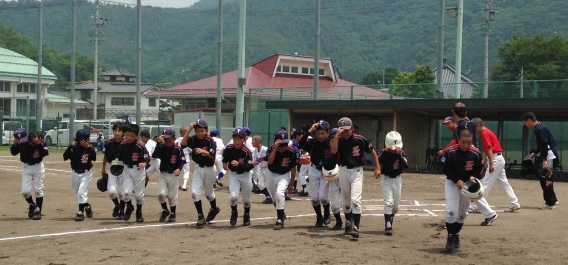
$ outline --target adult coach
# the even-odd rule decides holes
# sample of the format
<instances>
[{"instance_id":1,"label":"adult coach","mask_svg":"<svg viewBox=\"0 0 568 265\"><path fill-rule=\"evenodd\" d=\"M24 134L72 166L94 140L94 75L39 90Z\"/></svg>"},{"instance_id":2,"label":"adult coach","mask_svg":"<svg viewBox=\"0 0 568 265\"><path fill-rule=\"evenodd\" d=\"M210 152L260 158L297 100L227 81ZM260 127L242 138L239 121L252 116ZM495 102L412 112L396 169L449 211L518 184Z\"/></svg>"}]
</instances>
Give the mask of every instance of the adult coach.
<instances>
[{"instance_id":1,"label":"adult coach","mask_svg":"<svg viewBox=\"0 0 568 265\"><path fill-rule=\"evenodd\" d=\"M455 118L453 116L449 116L444 119L443 123L449 131L452 131L452 135L457 128L457 126ZM446 150L453 145L456 144L455 139L451 139L453 140L443 149L438 151L438 154L440 157L443 156Z\"/></svg>"},{"instance_id":2,"label":"adult coach","mask_svg":"<svg viewBox=\"0 0 568 265\"><path fill-rule=\"evenodd\" d=\"M476 125L477 132L481 137L483 152L487 158L483 160L489 165L482 182L485 191L484 196L487 199L492 188L496 181L499 185L508 196L509 208L504 211L509 212L513 212L518 210L521 208L516 195L508 181L506 176L505 165L505 160L502 154L503 150L496 136L489 128L485 127L482 119L476 117L470 121Z\"/></svg>"},{"instance_id":3,"label":"adult coach","mask_svg":"<svg viewBox=\"0 0 568 265\"><path fill-rule=\"evenodd\" d=\"M536 152L531 153L531 157L533 157L540 153L540 157L542 158L542 168L544 169L553 168L554 164L553 163L559 156L556 150L556 146L555 141L548 127L544 124L538 121L534 113L528 112L521 117L525 125L529 128L534 128L534 133L536 137L537 147ZM538 208L544 210L549 209L555 209L558 202L553 188L554 174L549 178L540 178L540 182L545 202L546 203Z\"/></svg>"}]
</instances>

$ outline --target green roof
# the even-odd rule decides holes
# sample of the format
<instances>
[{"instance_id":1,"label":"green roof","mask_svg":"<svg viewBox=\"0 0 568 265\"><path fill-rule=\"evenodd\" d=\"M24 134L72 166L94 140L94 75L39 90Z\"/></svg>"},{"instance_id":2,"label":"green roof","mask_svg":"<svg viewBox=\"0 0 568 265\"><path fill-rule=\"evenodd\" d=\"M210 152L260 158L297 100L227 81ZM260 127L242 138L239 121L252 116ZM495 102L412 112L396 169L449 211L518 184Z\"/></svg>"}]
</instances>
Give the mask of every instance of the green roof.
<instances>
[{"instance_id":1,"label":"green roof","mask_svg":"<svg viewBox=\"0 0 568 265\"><path fill-rule=\"evenodd\" d=\"M46 103L57 103L70 104L70 98L63 96L50 93L47 93L46 98ZM92 103L83 100L77 99L75 99L74 102L76 104L90 104Z\"/></svg>"},{"instance_id":2,"label":"green roof","mask_svg":"<svg viewBox=\"0 0 568 265\"><path fill-rule=\"evenodd\" d=\"M13 76L17 77L38 78L38 63L33 60L13 51L0 47L0 76ZM42 79L56 80L57 78L53 73L44 67L42 67Z\"/></svg>"}]
</instances>

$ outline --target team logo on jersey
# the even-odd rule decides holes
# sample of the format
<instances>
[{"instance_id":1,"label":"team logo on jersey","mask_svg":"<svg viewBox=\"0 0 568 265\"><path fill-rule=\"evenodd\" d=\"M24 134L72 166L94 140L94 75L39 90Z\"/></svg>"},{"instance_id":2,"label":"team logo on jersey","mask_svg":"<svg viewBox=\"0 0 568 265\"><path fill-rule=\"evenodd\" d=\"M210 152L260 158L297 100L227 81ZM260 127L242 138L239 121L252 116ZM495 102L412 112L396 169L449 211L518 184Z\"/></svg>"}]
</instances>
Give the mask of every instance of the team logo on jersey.
<instances>
[{"instance_id":1,"label":"team logo on jersey","mask_svg":"<svg viewBox=\"0 0 568 265\"><path fill-rule=\"evenodd\" d=\"M396 160L393 165L393 169L399 169L399 160Z\"/></svg>"},{"instance_id":2,"label":"team logo on jersey","mask_svg":"<svg viewBox=\"0 0 568 265\"><path fill-rule=\"evenodd\" d=\"M473 169L474 161L466 161L465 170L467 171L471 171Z\"/></svg>"},{"instance_id":3,"label":"team logo on jersey","mask_svg":"<svg viewBox=\"0 0 568 265\"><path fill-rule=\"evenodd\" d=\"M284 167L289 167L290 158L283 158L283 160L281 166Z\"/></svg>"},{"instance_id":4,"label":"team logo on jersey","mask_svg":"<svg viewBox=\"0 0 568 265\"><path fill-rule=\"evenodd\" d=\"M33 154L33 158L38 158L39 156L39 150L36 149Z\"/></svg>"},{"instance_id":5,"label":"team logo on jersey","mask_svg":"<svg viewBox=\"0 0 568 265\"><path fill-rule=\"evenodd\" d=\"M170 159L170 163L172 164L176 164L177 160L177 156L176 155L172 155Z\"/></svg>"},{"instance_id":6,"label":"team logo on jersey","mask_svg":"<svg viewBox=\"0 0 568 265\"><path fill-rule=\"evenodd\" d=\"M131 160L134 162L137 162L139 158L139 153L133 153L132 156Z\"/></svg>"},{"instance_id":7,"label":"team logo on jersey","mask_svg":"<svg viewBox=\"0 0 568 265\"><path fill-rule=\"evenodd\" d=\"M88 162L89 154L83 154L81 159L81 163L86 163Z\"/></svg>"},{"instance_id":8,"label":"team logo on jersey","mask_svg":"<svg viewBox=\"0 0 568 265\"><path fill-rule=\"evenodd\" d=\"M352 155L355 156L360 156L360 150L359 146L354 146L352 149Z\"/></svg>"},{"instance_id":9,"label":"team logo on jersey","mask_svg":"<svg viewBox=\"0 0 568 265\"><path fill-rule=\"evenodd\" d=\"M244 163L244 158L239 158L238 162L240 163Z\"/></svg>"}]
</instances>

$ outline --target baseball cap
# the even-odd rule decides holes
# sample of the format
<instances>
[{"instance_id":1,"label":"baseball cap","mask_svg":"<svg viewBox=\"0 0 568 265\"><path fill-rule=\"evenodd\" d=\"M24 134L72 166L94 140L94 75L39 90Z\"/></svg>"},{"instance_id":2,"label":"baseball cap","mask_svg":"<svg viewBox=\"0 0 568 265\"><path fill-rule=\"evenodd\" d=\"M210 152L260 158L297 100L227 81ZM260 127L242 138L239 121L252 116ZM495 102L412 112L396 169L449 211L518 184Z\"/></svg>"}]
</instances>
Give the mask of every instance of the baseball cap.
<instances>
[{"instance_id":1,"label":"baseball cap","mask_svg":"<svg viewBox=\"0 0 568 265\"><path fill-rule=\"evenodd\" d=\"M210 131L210 135L213 136L219 135L220 133L218 129L213 129Z\"/></svg>"},{"instance_id":2,"label":"baseball cap","mask_svg":"<svg viewBox=\"0 0 568 265\"><path fill-rule=\"evenodd\" d=\"M25 129L23 128L19 128L14 131L13 135L15 139L20 139L18 140L25 138L27 138L27 133Z\"/></svg>"},{"instance_id":3,"label":"baseball cap","mask_svg":"<svg viewBox=\"0 0 568 265\"><path fill-rule=\"evenodd\" d=\"M249 127L244 127L243 130L245 131L246 135L250 135L252 133Z\"/></svg>"},{"instance_id":4,"label":"baseball cap","mask_svg":"<svg viewBox=\"0 0 568 265\"><path fill-rule=\"evenodd\" d=\"M246 133L245 129L239 126L240 127L236 127L233 131L232 134L233 138L234 136L238 136L244 138L246 138Z\"/></svg>"},{"instance_id":5,"label":"baseball cap","mask_svg":"<svg viewBox=\"0 0 568 265\"><path fill-rule=\"evenodd\" d=\"M338 126L341 127L343 127L345 129L351 129L351 128L353 124L351 119L346 117L342 117L338 122Z\"/></svg>"},{"instance_id":6,"label":"baseball cap","mask_svg":"<svg viewBox=\"0 0 568 265\"><path fill-rule=\"evenodd\" d=\"M447 116L443 122L443 124L448 124L446 123L454 122L455 124L455 118L451 116L448 116L448 118Z\"/></svg>"},{"instance_id":7,"label":"baseball cap","mask_svg":"<svg viewBox=\"0 0 568 265\"><path fill-rule=\"evenodd\" d=\"M275 140L281 140L281 144L287 144L289 143L289 139L288 134L287 132L282 130L278 130L275 135Z\"/></svg>"},{"instance_id":8,"label":"baseball cap","mask_svg":"<svg viewBox=\"0 0 568 265\"><path fill-rule=\"evenodd\" d=\"M162 135L165 139L169 139L170 138L175 137L175 130L172 128L167 128L163 130L163 134Z\"/></svg>"},{"instance_id":9,"label":"baseball cap","mask_svg":"<svg viewBox=\"0 0 568 265\"><path fill-rule=\"evenodd\" d=\"M319 125L317 129L322 130L328 130L330 129L330 125L327 121L321 120L317 123L319 123Z\"/></svg>"},{"instance_id":10,"label":"baseball cap","mask_svg":"<svg viewBox=\"0 0 568 265\"><path fill-rule=\"evenodd\" d=\"M196 125L194 126L198 127L203 128L208 128L208 123L203 119L199 119L196 121Z\"/></svg>"},{"instance_id":11,"label":"baseball cap","mask_svg":"<svg viewBox=\"0 0 568 265\"><path fill-rule=\"evenodd\" d=\"M83 141L81 140L89 141L90 139L90 131L86 129L81 129L77 131L76 134L75 140L78 142Z\"/></svg>"},{"instance_id":12,"label":"baseball cap","mask_svg":"<svg viewBox=\"0 0 568 265\"><path fill-rule=\"evenodd\" d=\"M333 128L331 131L331 135L335 135L337 133L338 129L337 128Z\"/></svg>"}]
</instances>

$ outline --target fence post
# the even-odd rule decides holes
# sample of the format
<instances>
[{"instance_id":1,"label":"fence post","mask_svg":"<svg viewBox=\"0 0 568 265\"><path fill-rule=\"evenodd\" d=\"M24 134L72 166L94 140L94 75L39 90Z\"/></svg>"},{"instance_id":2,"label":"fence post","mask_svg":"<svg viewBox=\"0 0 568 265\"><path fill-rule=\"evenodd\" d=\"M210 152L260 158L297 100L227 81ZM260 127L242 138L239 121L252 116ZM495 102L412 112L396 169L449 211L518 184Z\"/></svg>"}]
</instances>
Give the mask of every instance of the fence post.
<instances>
[{"instance_id":1,"label":"fence post","mask_svg":"<svg viewBox=\"0 0 568 265\"><path fill-rule=\"evenodd\" d=\"M354 100L354 86L351 86L350 91L350 100Z\"/></svg>"},{"instance_id":2,"label":"fence post","mask_svg":"<svg viewBox=\"0 0 568 265\"><path fill-rule=\"evenodd\" d=\"M271 111L269 111L268 114L268 130L267 134L266 141L268 145L269 146L270 146L270 142L269 140L271 128Z\"/></svg>"},{"instance_id":3,"label":"fence post","mask_svg":"<svg viewBox=\"0 0 568 265\"><path fill-rule=\"evenodd\" d=\"M392 101L393 97L393 88L392 84L389 84L389 89L388 87L389 91L389 97Z\"/></svg>"},{"instance_id":4,"label":"fence post","mask_svg":"<svg viewBox=\"0 0 568 265\"><path fill-rule=\"evenodd\" d=\"M280 101L283 101L283 88L281 88L279 89L280 95Z\"/></svg>"},{"instance_id":5,"label":"fence post","mask_svg":"<svg viewBox=\"0 0 568 265\"><path fill-rule=\"evenodd\" d=\"M534 82L534 87L533 91L534 95L533 95L536 99L538 96L538 84L536 80L532 82Z\"/></svg>"}]
</instances>

